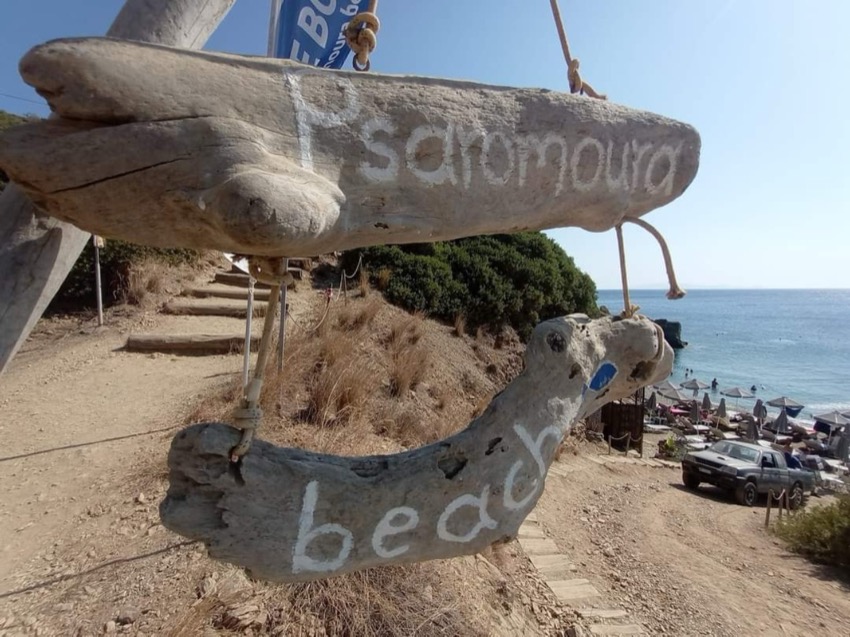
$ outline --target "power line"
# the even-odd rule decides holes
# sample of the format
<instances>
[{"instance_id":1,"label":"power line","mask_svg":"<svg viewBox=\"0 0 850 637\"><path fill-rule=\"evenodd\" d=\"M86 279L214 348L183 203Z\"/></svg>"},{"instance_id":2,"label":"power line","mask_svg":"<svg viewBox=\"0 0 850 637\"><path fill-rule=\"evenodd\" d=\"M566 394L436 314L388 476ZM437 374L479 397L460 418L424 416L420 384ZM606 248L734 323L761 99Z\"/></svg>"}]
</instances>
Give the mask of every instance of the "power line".
<instances>
[{"instance_id":1,"label":"power line","mask_svg":"<svg viewBox=\"0 0 850 637\"><path fill-rule=\"evenodd\" d=\"M20 97L6 93L0 92L0 96L1 96L22 101L40 105L46 105L42 102Z\"/></svg>"}]
</instances>

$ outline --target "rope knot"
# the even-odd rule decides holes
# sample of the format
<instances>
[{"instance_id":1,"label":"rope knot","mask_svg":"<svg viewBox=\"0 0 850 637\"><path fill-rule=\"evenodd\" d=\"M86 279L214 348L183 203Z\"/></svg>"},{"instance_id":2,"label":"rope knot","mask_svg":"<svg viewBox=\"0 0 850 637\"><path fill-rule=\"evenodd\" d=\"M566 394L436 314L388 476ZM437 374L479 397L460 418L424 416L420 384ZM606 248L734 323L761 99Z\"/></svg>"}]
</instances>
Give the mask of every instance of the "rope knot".
<instances>
[{"instance_id":1,"label":"rope knot","mask_svg":"<svg viewBox=\"0 0 850 637\"><path fill-rule=\"evenodd\" d=\"M277 257L250 257L249 262L249 272L254 279L259 282L273 287L277 286L288 287L294 280L292 276L287 270L284 264L285 259Z\"/></svg>"},{"instance_id":2,"label":"rope knot","mask_svg":"<svg viewBox=\"0 0 850 637\"><path fill-rule=\"evenodd\" d=\"M238 428L244 430L254 430L260 427L263 414L262 408L256 405L250 405L243 401L242 405L234 410L233 415L234 424Z\"/></svg>"},{"instance_id":3,"label":"rope knot","mask_svg":"<svg viewBox=\"0 0 850 637\"><path fill-rule=\"evenodd\" d=\"M354 16L345 29L346 42L354 53L353 67L358 71L369 71L371 64L368 56L377 46L377 33L380 27L380 22L375 13L368 11Z\"/></svg>"}]
</instances>

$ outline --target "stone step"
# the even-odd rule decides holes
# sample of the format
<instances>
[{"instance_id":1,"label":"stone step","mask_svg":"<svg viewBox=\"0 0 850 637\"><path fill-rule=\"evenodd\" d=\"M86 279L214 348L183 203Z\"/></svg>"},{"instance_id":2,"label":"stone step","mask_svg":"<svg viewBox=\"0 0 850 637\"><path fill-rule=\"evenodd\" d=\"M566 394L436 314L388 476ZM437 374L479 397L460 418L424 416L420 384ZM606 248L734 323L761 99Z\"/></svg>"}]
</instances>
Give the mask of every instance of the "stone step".
<instances>
[{"instance_id":1,"label":"stone step","mask_svg":"<svg viewBox=\"0 0 850 637\"><path fill-rule=\"evenodd\" d=\"M210 354L241 354L243 350L244 338L244 333L224 335L220 334L170 334L166 335L152 334L133 334L129 336L125 347L127 351L142 352L176 353L197 355ZM252 351L256 351L259 346L260 334L252 334L251 343Z\"/></svg>"},{"instance_id":2,"label":"stone step","mask_svg":"<svg viewBox=\"0 0 850 637\"><path fill-rule=\"evenodd\" d=\"M587 579L575 579L573 580L562 580L548 581L547 584L556 596L562 601L576 603L576 600L585 600L601 596L595 587Z\"/></svg>"},{"instance_id":3,"label":"stone step","mask_svg":"<svg viewBox=\"0 0 850 637\"><path fill-rule=\"evenodd\" d=\"M246 304L235 301L207 299L188 299L184 300L173 300L167 303L163 309L165 313L180 315L205 316L220 316L240 318L245 318L247 314ZM258 302L253 305L253 317L259 317L264 316L267 308L267 303Z\"/></svg>"},{"instance_id":4,"label":"stone step","mask_svg":"<svg viewBox=\"0 0 850 637\"><path fill-rule=\"evenodd\" d=\"M183 295L198 298L207 298L212 297L243 300L247 302L248 294L248 289L234 286L219 284L212 284L212 285L196 287L188 287L183 290ZM267 301L271 291L266 287L265 289L255 289L254 294L255 301Z\"/></svg>"},{"instance_id":5,"label":"stone step","mask_svg":"<svg viewBox=\"0 0 850 637\"><path fill-rule=\"evenodd\" d=\"M533 523L537 523L538 519L537 515L535 511L531 511L527 516L526 515L525 522Z\"/></svg>"},{"instance_id":6,"label":"stone step","mask_svg":"<svg viewBox=\"0 0 850 637\"><path fill-rule=\"evenodd\" d=\"M550 539L524 538L520 538L520 544L526 554L530 556L535 555L558 554L558 548L554 541Z\"/></svg>"},{"instance_id":7,"label":"stone step","mask_svg":"<svg viewBox=\"0 0 850 637\"><path fill-rule=\"evenodd\" d=\"M590 626L590 632L594 635L614 636L621 635L645 635L644 630L640 625L634 624L621 625L609 624L594 624Z\"/></svg>"},{"instance_id":8,"label":"stone step","mask_svg":"<svg viewBox=\"0 0 850 637\"><path fill-rule=\"evenodd\" d=\"M576 612L584 618L605 619L620 619L625 618L629 615L627 612L621 609L603 609L587 608L585 609L578 609Z\"/></svg>"},{"instance_id":9,"label":"stone step","mask_svg":"<svg viewBox=\"0 0 850 637\"><path fill-rule=\"evenodd\" d=\"M575 566L571 564L566 556L560 555L557 561L552 560L549 564L543 565L538 565L533 558L539 556L532 556L532 562L540 575L547 581L569 580L575 578L577 570Z\"/></svg>"},{"instance_id":10,"label":"stone step","mask_svg":"<svg viewBox=\"0 0 850 637\"><path fill-rule=\"evenodd\" d=\"M545 539L546 537L545 533L539 526L532 524L525 524L525 523L520 526L518 533L518 537L521 539Z\"/></svg>"}]
</instances>

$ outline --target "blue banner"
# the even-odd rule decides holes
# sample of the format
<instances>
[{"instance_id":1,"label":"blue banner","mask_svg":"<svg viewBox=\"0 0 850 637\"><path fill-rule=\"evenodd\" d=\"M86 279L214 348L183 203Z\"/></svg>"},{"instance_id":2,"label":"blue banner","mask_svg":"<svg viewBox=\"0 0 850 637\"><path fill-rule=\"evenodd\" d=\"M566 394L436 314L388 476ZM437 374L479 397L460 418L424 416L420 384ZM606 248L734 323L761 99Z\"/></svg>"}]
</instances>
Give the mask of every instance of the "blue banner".
<instances>
[{"instance_id":1,"label":"blue banner","mask_svg":"<svg viewBox=\"0 0 850 637\"><path fill-rule=\"evenodd\" d=\"M342 67L348 57L350 50L345 39L344 31L351 18L368 6L368 0L283 0L282 4L274 17L275 21L275 38L273 52L275 57L292 59L304 63L320 67L337 69Z\"/></svg>"}]
</instances>

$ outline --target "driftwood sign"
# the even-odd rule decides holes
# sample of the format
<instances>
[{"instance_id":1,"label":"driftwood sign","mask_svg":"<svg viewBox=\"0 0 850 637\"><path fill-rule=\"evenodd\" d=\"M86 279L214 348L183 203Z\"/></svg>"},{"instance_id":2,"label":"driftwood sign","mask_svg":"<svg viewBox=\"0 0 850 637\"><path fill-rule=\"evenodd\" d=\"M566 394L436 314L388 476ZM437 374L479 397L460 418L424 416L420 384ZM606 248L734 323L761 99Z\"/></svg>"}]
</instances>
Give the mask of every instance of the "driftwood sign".
<instances>
[{"instance_id":1,"label":"driftwood sign","mask_svg":"<svg viewBox=\"0 0 850 637\"><path fill-rule=\"evenodd\" d=\"M606 102L546 90L505 88L451 80L319 70L289 61L191 51L149 44L95 38L59 40L34 48L21 61L22 76L46 98L59 118L10 130L0 138L0 166L48 213L97 234L151 245L202 248L266 256L317 254L375 244L433 241L482 234L570 226L600 232L670 202L683 192L697 172L700 143L698 133L687 124Z\"/></svg>"},{"instance_id":2,"label":"driftwood sign","mask_svg":"<svg viewBox=\"0 0 850 637\"><path fill-rule=\"evenodd\" d=\"M554 451L575 422L611 400L630 395L639 387L668 377L674 359L659 327L645 318L590 320L580 315L540 323L526 348L526 369L462 432L429 446L395 455L352 458L325 455L256 441L238 465L230 463L230 451L239 439L239 432L224 424L199 424L182 431L174 439L169 457L171 487L159 510L164 524L173 531L206 542L212 557L247 567L256 577L286 582L307 581L369 567L472 554L493 543L513 537L541 495Z\"/></svg>"}]
</instances>

